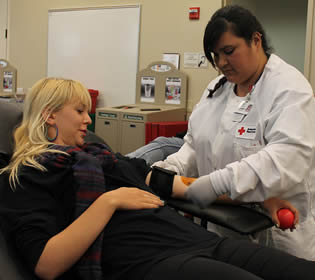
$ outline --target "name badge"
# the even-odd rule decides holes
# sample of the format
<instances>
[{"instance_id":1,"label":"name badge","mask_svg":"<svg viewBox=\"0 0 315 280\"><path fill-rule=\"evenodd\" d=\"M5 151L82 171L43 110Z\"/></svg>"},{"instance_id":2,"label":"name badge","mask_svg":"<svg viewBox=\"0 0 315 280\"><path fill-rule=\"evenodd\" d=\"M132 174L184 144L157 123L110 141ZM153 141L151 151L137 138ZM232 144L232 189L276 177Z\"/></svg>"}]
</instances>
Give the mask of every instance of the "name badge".
<instances>
[{"instance_id":1,"label":"name badge","mask_svg":"<svg viewBox=\"0 0 315 280\"><path fill-rule=\"evenodd\" d=\"M255 139L256 135L256 125L252 125L238 124L236 129L235 136L236 138L251 139Z\"/></svg>"},{"instance_id":2,"label":"name badge","mask_svg":"<svg viewBox=\"0 0 315 280\"><path fill-rule=\"evenodd\" d=\"M237 111L235 111L235 113L240 114L247 115L249 113L253 106L253 104L247 100L246 101L242 101L238 107Z\"/></svg>"}]
</instances>

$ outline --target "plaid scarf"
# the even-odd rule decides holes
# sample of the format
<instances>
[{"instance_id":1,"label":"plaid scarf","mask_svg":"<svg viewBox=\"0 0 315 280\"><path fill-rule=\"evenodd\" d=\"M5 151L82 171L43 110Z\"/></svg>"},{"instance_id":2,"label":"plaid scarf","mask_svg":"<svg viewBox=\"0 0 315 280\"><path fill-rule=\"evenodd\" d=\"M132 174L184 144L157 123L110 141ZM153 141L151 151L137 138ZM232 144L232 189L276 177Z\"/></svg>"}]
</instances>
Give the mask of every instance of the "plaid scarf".
<instances>
[{"instance_id":1,"label":"plaid scarf","mask_svg":"<svg viewBox=\"0 0 315 280\"><path fill-rule=\"evenodd\" d=\"M56 146L52 146L52 149L62 150L71 156L57 153L46 153L41 157L40 161L45 167L52 166L59 168L65 168L69 167L73 169L75 184L77 186L76 193L75 212L74 219L78 218L102 193L107 192L103 169L109 169L118 161L114 154L107 149L105 145L95 143L91 144L86 144L82 147ZM103 231L98 237L74 267L80 279L92 279L97 280L102 279L101 257L103 236Z\"/></svg>"}]
</instances>

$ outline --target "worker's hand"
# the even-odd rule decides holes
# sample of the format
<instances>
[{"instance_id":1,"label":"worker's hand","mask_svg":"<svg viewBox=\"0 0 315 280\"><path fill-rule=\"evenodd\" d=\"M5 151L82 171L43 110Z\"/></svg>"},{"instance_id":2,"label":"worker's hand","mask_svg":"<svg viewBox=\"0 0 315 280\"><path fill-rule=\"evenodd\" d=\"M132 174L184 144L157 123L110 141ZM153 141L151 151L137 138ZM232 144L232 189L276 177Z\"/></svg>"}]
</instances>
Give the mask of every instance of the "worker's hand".
<instances>
[{"instance_id":1,"label":"worker's hand","mask_svg":"<svg viewBox=\"0 0 315 280\"><path fill-rule=\"evenodd\" d=\"M270 198L262 203L262 205L269 213L273 222L274 222L277 227L278 227L280 226L280 222L278 218L277 212L282 208L287 208L292 211L295 217L294 222L294 227L293 227L289 230L293 231L295 228L295 227L299 220L299 213L297 209L288 201L279 199L280 198L272 197L274 198Z\"/></svg>"},{"instance_id":2,"label":"worker's hand","mask_svg":"<svg viewBox=\"0 0 315 280\"><path fill-rule=\"evenodd\" d=\"M190 200L192 201L199 206L199 207L204 208L208 206L217 199L218 196L214 190L209 175L205 175L205 176L200 177L193 182L186 190L185 193L185 197Z\"/></svg>"},{"instance_id":3,"label":"worker's hand","mask_svg":"<svg viewBox=\"0 0 315 280\"><path fill-rule=\"evenodd\" d=\"M153 194L147 191L142 190L137 188L126 187L122 187L115 190L105 193L110 199L110 203L114 205L117 210L138 210L143 209L158 208L164 205L164 202L160 198Z\"/></svg>"}]
</instances>

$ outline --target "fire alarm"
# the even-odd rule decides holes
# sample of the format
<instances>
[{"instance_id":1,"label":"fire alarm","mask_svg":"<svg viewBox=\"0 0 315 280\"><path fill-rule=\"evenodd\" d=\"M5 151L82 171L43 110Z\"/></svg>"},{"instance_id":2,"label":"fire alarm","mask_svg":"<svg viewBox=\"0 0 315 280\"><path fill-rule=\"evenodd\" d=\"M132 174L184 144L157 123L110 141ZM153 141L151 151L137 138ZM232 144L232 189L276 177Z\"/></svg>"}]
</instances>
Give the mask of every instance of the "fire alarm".
<instances>
[{"instance_id":1,"label":"fire alarm","mask_svg":"<svg viewBox=\"0 0 315 280\"><path fill-rule=\"evenodd\" d=\"M200 15L200 7L193 7L189 8L189 19L193 20L198 19L199 19Z\"/></svg>"}]
</instances>

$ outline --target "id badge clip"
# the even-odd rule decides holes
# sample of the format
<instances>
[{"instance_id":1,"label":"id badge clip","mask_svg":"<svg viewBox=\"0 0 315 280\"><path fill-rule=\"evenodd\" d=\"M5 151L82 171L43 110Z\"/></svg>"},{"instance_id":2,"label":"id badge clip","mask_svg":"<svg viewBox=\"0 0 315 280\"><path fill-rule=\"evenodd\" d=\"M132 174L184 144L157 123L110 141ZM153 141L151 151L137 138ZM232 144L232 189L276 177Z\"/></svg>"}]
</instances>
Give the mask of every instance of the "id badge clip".
<instances>
[{"instance_id":1,"label":"id badge clip","mask_svg":"<svg viewBox=\"0 0 315 280\"><path fill-rule=\"evenodd\" d=\"M252 109L253 105L250 101L246 100L247 101L242 101L238 107L238 109L234 112L233 117L233 121L236 122L241 122L247 115L250 111Z\"/></svg>"},{"instance_id":2,"label":"id badge clip","mask_svg":"<svg viewBox=\"0 0 315 280\"><path fill-rule=\"evenodd\" d=\"M250 101L246 100L244 101L242 101L239 106L236 112L235 113L246 115L249 113L253 106L253 105Z\"/></svg>"}]
</instances>

